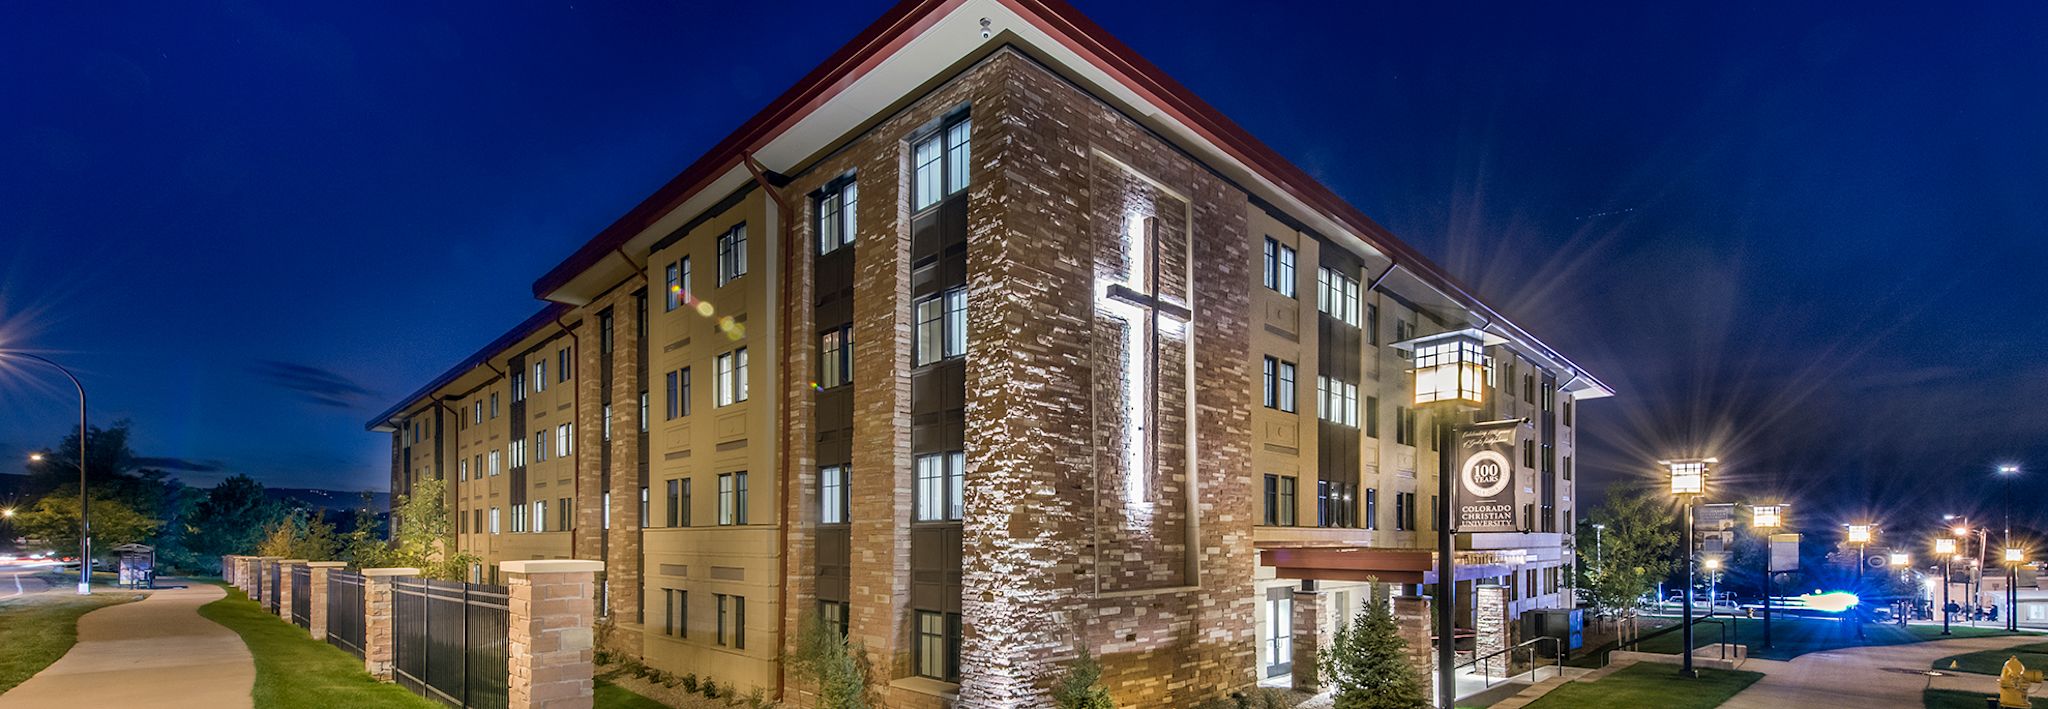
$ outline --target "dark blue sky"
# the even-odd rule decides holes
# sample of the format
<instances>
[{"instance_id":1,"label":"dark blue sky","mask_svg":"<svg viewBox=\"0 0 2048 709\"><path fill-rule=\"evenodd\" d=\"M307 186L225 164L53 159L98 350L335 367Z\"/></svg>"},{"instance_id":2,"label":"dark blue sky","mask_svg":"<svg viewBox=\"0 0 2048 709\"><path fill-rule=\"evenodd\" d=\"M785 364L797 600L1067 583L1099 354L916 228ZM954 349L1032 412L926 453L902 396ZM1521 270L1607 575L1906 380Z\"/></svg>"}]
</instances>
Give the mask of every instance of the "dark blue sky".
<instances>
[{"instance_id":1,"label":"dark blue sky","mask_svg":"<svg viewBox=\"0 0 2048 709\"><path fill-rule=\"evenodd\" d=\"M1656 457L1697 448L1728 459L1726 482L1849 514L1912 503L1915 515L1990 503L1968 487L2003 459L2033 465L2036 489L2048 482L2048 324L2039 312L2048 214L2048 6L2020 2L1967 7L1744 4L1575 6L1299 3L1249 12L1236 2L1174 2L1177 10L1081 0L1082 10L1274 147L1487 293L1499 307L1621 389L1621 399L1587 405L1582 468L1593 478L1633 475ZM144 455L187 461L194 483L246 471L278 486L379 487L388 474L387 443L360 422L536 309L528 284L879 16L886 4L444 3L8 4L0 21L0 345L35 349L75 366L95 396L94 419L134 418ZM69 394L45 373L0 371L0 456L55 442L69 424Z\"/></svg>"}]
</instances>

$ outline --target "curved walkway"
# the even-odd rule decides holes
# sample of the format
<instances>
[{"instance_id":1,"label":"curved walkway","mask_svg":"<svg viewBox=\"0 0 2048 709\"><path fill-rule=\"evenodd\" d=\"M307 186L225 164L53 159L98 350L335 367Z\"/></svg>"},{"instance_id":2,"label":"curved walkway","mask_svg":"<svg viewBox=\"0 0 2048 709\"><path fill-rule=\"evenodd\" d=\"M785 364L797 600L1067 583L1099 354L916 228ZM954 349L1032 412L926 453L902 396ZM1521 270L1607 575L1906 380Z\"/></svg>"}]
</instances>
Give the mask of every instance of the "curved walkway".
<instances>
[{"instance_id":1,"label":"curved walkway","mask_svg":"<svg viewBox=\"0 0 2048 709\"><path fill-rule=\"evenodd\" d=\"M1722 705L1721 709L1841 708L1846 709L1922 709L1922 690L1932 688L1988 692L1996 685L1995 677L1966 674L1937 677L1925 675L1934 661L1951 655L2042 642L2042 635L2030 635L1920 642L1897 645L1849 648L1805 654L1786 661L1751 659L1740 669L1765 673L1764 678Z\"/></svg>"},{"instance_id":2,"label":"curved walkway","mask_svg":"<svg viewBox=\"0 0 2048 709\"><path fill-rule=\"evenodd\" d=\"M63 707L145 707L211 709L235 709L252 707L251 693L255 672L252 657L238 634L197 614L199 606L224 597L224 590L208 584L156 591L142 601L98 609L79 618L79 642L58 661L0 697L0 709Z\"/></svg>"}]
</instances>

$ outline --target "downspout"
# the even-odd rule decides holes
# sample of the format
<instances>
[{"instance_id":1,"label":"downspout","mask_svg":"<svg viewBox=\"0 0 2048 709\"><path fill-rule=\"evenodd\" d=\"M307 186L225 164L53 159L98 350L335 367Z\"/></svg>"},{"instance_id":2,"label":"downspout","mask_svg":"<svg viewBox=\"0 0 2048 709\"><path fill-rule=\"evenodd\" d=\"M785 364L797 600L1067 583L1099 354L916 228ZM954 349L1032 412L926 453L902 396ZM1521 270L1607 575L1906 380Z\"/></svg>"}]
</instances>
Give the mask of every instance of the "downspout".
<instances>
[{"instance_id":1,"label":"downspout","mask_svg":"<svg viewBox=\"0 0 2048 709\"><path fill-rule=\"evenodd\" d=\"M750 151L744 151L741 159L757 185L776 202L780 224L783 267L780 276L780 341L785 349L792 347L791 324L792 284L795 260L793 220L794 209L787 199L766 178L766 171ZM789 542L791 520L790 489L793 484L791 472L791 407L787 401L777 401L783 441L778 461L778 558L781 582L778 586L778 608L787 613L790 581ZM777 358L778 394L790 390L790 352L784 351ZM780 701L785 697L787 667L778 668L774 699ZM776 627L778 653L786 645L786 620L779 620Z\"/></svg>"}]
</instances>

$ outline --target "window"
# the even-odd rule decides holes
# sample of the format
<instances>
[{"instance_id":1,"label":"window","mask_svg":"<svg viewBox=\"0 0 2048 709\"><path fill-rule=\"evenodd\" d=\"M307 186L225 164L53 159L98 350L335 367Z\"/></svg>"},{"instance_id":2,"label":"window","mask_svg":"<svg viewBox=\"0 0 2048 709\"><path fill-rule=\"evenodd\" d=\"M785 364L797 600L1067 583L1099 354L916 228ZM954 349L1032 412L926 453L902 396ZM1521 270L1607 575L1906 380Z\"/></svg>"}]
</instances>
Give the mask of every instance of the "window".
<instances>
[{"instance_id":1,"label":"window","mask_svg":"<svg viewBox=\"0 0 2048 709\"><path fill-rule=\"evenodd\" d=\"M1363 528L1370 530L1377 530L1377 488L1367 488L1365 492L1363 518Z\"/></svg>"},{"instance_id":2,"label":"window","mask_svg":"<svg viewBox=\"0 0 2048 709\"><path fill-rule=\"evenodd\" d=\"M745 646L745 597L723 594L715 594L717 602L717 629L716 642L720 645L742 650Z\"/></svg>"},{"instance_id":3,"label":"window","mask_svg":"<svg viewBox=\"0 0 2048 709\"><path fill-rule=\"evenodd\" d=\"M557 351L557 371L558 381L568 381L571 377L573 371L572 356L570 348L564 348Z\"/></svg>"},{"instance_id":4,"label":"window","mask_svg":"<svg viewBox=\"0 0 2048 709\"><path fill-rule=\"evenodd\" d=\"M1296 251L1293 247L1283 244L1271 237L1267 237L1265 243L1263 276L1264 286L1292 299L1296 294Z\"/></svg>"},{"instance_id":5,"label":"window","mask_svg":"<svg viewBox=\"0 0 2048 709\"><path fill-rule=\"evenodd\" d=\"M1535 467L1536 463L1535 447L1532 441L1524 441L1522 442L1523 466L1532 468Z\"/></svg>"},{"instance_id":6,"label":"window","mask_svg":"<svg viewBox=\"0 0 2048 709\"><path fill-rule=\"evenodd\" d=\"M1356 511L1356 485L1351 483L1324 481L1318 481L1317 490L1318 526L1329 528L1351 528L1357 526Z\"/></svg>"},{"instance_id":7,"label":"window","mask_svg":"<svg viewBox=\"0 0 2048 709\"><path fill-rule=\"evenodd\" d=\"M688 366L666 374L665 390L666 396L666 421L689 415L690 407L691 372Z\"/></svg>"},{"instance_id":8,"label":"window","mask_svg":"<svg viewBox=\"0 0 2048 709\"><path fill-rule=\"evenodd\" d=\"M671 479L666 482L665 507L665 527L689 527L690 519L688 506L690 497L689 479Z\"/></svg>"},{"instance_id":9,"label":"window","mask_svg":"<svg viewBox=\"0 0 2048 709\"><path fill-rule=\"evenodd\" d=\"M571 435L574 425L570 423L564 423L557 426L556 433L556 448L555 453L557 457L568 457L571 452Z\"/></svg>"},{"instance_id":10,"label":"window","mask_svg":"<svg viewBox=\"0 0 2048 709\"><path fill-rule=\"evenodd\" d=\"M602 405L601 410L601 417L602 429L601 433L603 441L609 442L612 437L612 405L607 403Z\"/></svg>"},{"instance_id":11,"label":"window","mask_svg":"<svg viewBox=\"0 0 2048 709\"><path fill-rule=\"evenodd\" d=\"M831 388L850 383L851 371L851 325L827 330L820 336L819 379L816 385L820 388Z\"/></svg>"},{"instance_id":12,"label":"window","mask_svg":"<svg viewBox=\"0 0 2048 709\"><path fill-rule=\"evenodd\" d=\"M536 360L533 366L533 380L534 391L537 393L545 391L547 383L546 368L546 359Z\"/></svg>"},{"instance_id":13,"label":"window","mask_svg":"<svg viewBox=\"0 0 2048 709\"><path fill-rule=\"evenodd\" d=\"M687 591L679 589L664 589L664 608L663 635L688 638L687 617Z\"/></svg>"},{"instance_id":14,"label":"window","mask_svg":"<svg viewBox=\"0 0 2048 709\"><path fill-rule=\"evenodd\" d=\"M488 460L488 472L489 476L498 476L501 472L501 453L497 450L493 450L488 452L487 456Z\"/></svg>"},{"instance_id":15,"label":"window","mask_svg":"<svg viewBox=\"0 0 2048 709\"><path fill-rule=\"evenodd\" d=\"M612 524L612 510L610 492L603 492L601 500L602 512L601 528L607 530L611 528ZM602 603L599 608L603 608Z\"/></svg>"},{"instance_id":16,"label":"window","mask_svg":"<svg viewBox=\"0 0 2048 709\"><path fill-rule=\"evenodd\" d=\"M534 440L535 461L546 461L549 457L549 452L550 448L546 428L542 426L541 430L536 432Z\"/></svg>"},{"instance_id":17,"label":"window","mask_svg":"<svg viewBox=\"0 0 2048 709\"><path fill-rule=\"evenodd\" d=\"M742 347L716 356L715 386L716 405L721 407L748 400L748 353L746 348Z\"/></svg>"},{"instance_id":18,"label":"window","mask_svg":"<svg viewBox=\"0 0 2048 709\"><path fill-rule=\"evenodd\" d=\"M523 372L515 372L511 375L510 384L513 401L524 401L526 397L525 379Z\"/></svg>"},{"instance_id":19,"label":"window","mask_svg":"<svg viewBox=\"0 0 2048 709\"><path fill-rule=\"evenodd\" d=\"M537 533L546 531L547 509L547 504L546 500L536 500L531 503L533 510L531 517L532 531Z\"/></svg>"},{"instance_id":20,"label":"window","mask_svg":"<svg viewBox=\"0 0 2048 709\"><path fill-rule=\"evenodd\" d=\"M913 306L916 324L916 330L913 345L913 366L924 366L946 358L965 355L967 291L964 286L919 299Z\"/></svg>"},{"instance_id":21,"label":"window","mask_svg":"<svg viewBox=\"0 0 2048 709\"><path fill-rule=\"evenodd\" d=\"M480 479L485 476L486 472L483 456L480 453L472 457L471 469L476 477Z\"/></svg>"},{"instance_id":22,"label":"window","mask_svg":"<svg viewBox=\"0 0 2048 709\"><path fill-rule=\"evenodd\" d=\"M1366 400L1364 413L1365 425L1365 434L1369 437L1377 438L1379 435L1378 398L1369 396Z\"/></svg>"},{"instance_id":23,"label":"window","mask_svg":"<svg viewBox=\"0 0 2048 709\"><path fill-rule=\"evenodd\" d=\"M1364 326L1366 343L1377 347L1380 343L1378 328L1379 324L1379 310L1377 304L1366 304L1365 309L1365 319Z\"/></svg>"},{"instance_id":24,"label":"window","mask_svg":"<svg viewBox=\"0 0 2048 709\"><path fill-rule=\"evenodd\" d=\"M1395 497L1394 519L1396 531L1408 531L1412 529L1409 522L1409 493L1396 492Z\"/></svg>"},{"instance_id":25,"label":"window","mask_svg":"<svg viewBox=\"0 0 2048 709\"><path fill-rule=\"evenodd\" d=\"M1572 479L1573 475L1573 457L1570 455L1563 456L1562 469L1563 479L1568 481Z\"/></svg>"},{"instance_id":26,"label":"window","mask_svg":"<svg viewBox=\"0 0 2048 709\"><path fill-rule=\"evenodd\" d=\"M690 259L686 256L666 266L666 280L665 311L673 311L692 300L691 273Z\"/></svg>"},{"instance_id":27,"label":"window","mask_svg":"<svg viewBox=\"0 0 2048 709\"><path fill-rule=\"evenodd\" d=\"M919 676L946 681L954 681L958 677L959 615L920 610L916 612L917 625L916 629L917 641L914 647L914 664L916 672Z\"/></svg>"},{"instance_id":28,"label":"window","mask_svg":"<svg viewBox=\"0 0 2048 709\"><path fill-rule=\"evenodd\" d=\"M649 396L647 391L643 390L639 396L639 412L638 421L640 433L644 434L648 432L649 404Z\"/></svg>"},{"instance_id":29,"label":"window","mask_svg":"<svg viewBox=\"0 0 2048 709\"><path fill-rule=\"evenodd\" d=\"M969 185L970 167L971 121L963 114L957 118L915 141L912 146L913 182L913 211L920 211L937 203L945 197L959 192Z\"/></svg>"},{"instance_id":30,"label":"window","mask_svg":"<svg viewBox=\"0 0 2048 709\"><path fill-rule=\"evenodd\" d=\"M1319 419L1342 425L1356 427L1358 423L1358 388L1356 384L1318 375Z\"/></svg>"},{"instance_id":31,"label":"window","mask_svg":"<svg viewBox=\"0 0 2048 709\"><path fill-rule=\"evenodd\" d=\"M848 521L847 514L850 501L847 474L847 466L841 465L821 467L819 484L820 524L842 524Z\"/></svg>"},{"instance_id":32,"label":"window","mask_svg":"<svg viewBox=\"0 0 2048 709\"><path fill-rule=\"evenodd\" d=\"M742 223L722 234L717 238L718 262L718 284L722 286L746 274L748 269L746 224Z\"/></svg>"},{"instance_id":33,"label":"window","mask_svg":"<svg viewBox=\"0 0 2048 709\"><path fill-rule=\"evenodd\" d=\"M472 423L481 423L483 419L483 400L480 399L474 402L473 411ZM493 416L495 419L495 405L493 408ZM493 401L495 401L495 395L492 395Z\"/></svg>"},{"instance_id":34,"label":"window","mask_svg":"<svg viewBox=\"0 0 2048 709\"><path fill-rule=\"evenodd\" d=\"M558 520L556 529L565 531L573 529L573 509L570 503L570 498L558 498L557 510Z\"/></svg>"},{"instance_id":35,"label":"window","mask_svg":"<svg viewBox=\"0 0 2048 709\"><path fill-rule=\"evenodd\" d=\"M851 175L831 183L816 198L817 214L818 254L823 255L854 243L856 234L857 186Z\"/></svg>"},{"instance_id":36,"label":"window","mask_svg":"<svg viewBox=\"0 0 2048 709\"><path fill-rule=\"evenodd\" d=\"M849 606L846 602L826 601L820 601L820 616L822 621L827 628L838 633L840 637L845 638L848 634L848 624Z\"/></svg>"},{"instance_id":37,"label":"window","mask_svg":"<svg viewBox=\"0 0 2048 709\"><path fill-rule=\"evenodd\" d=\"M466 534L470 532L470 516L463 515L458 511L456 515L459 527L459 533Z\"/></svg>"},{"instance_id":38,"label":"window","mask_svg":"<svg viewBox=\"0 0 2048 709\"><path fill-rule=\"evenodd\" d=\"M640 493L640 501L638 523L641 528L647 528L651 522L650 507L650 491L648 487L642 486L639 491Z\"/></svg>"},{"instance_id":39,"label":"window","mask_svg":"<svg viewBox=\"0 0 2048 709\"><path fill-rule=\"evenodd\" d=\"M737 472L718 475L718 525L747 525L748 491L747 472Z\"/></svg>"},{"instance_id":40,"label":"window","mask_svg":"<svg viewBox=\"0 0 2048 709\"><path fill-rule=\"evenodd\" d=\"M458 481L466 481L468 478L469 464L469 460L458 460Z\"/></svg>"},{"instance_id":41,"label":"window","mask_svg":"<svg viewBox=\"0 0 2048 709\"><path fill-rule=\"evenodd\" d=\"M512 507L511 531L515 533L525 532L527 527L527 508L523 505L516 505Z\"/></svg>"},{"instance_id":42,"label":"window","mask_svg":"<svg viewBox=\"0 0 2048 709\"><path fill-rule=\"evenodd\" d=\"M1562 409L1562 422L1564 426L1573 426L1574 400L1567 398L1564 403Z\"/></svg>"},{"instance_id":43,"label":"window","mask_svg":"<svg viewBox=\"0 0 2048 709\"><path fill-rule=\"evenodd\" d=\"M471 528L474 533L482 533L485 531L484 520L484 511L481 509L472 509L472 516Z\"/></svg>"},{"instance_id":44,"label":"window","mask_svg":"<svg viewBox=\"0 0 2048 709\"><path fill-rule=\"evenodd\" d=\"M489 508L489 534L500 534L500 507L494 507Z\"/></svg>"},{"instance_id":45,"label":"window","mask_svg":"<svg viewBox=\"0 0 2048 709\"><path fill-rule=\"evenodd\" d=\"M915 461L916 478L915 521L960 520L963 514L964 451L919 455Z\"/></svg>"},{"instance_id":46,"label":"window","mask_svg":"<svg viewBox=\"0 0 2048 709\"><path fill-rule=\"evenodd\" d=\"M1293 526L1295 522L1295 513L1297 478L1293 476L1285 476L1269 474L1264 476L1264 524L1271 526Z\"/></svg>"},{"instance_id":47,"label":"window","mask_svg":"<svg viewBox=\"0 0 2048 709\"><path fill-rule=\"evenodd\" d=\"M612 310L606 310L598 317L599 331L599 345L601 353L612 353L614 348L614 339L615 319Z\"/></svg>"},{"instance_id":48,"label":"window","mask_svg":"<svg viewBox=\"0 0 2048 709\"><path fill-rule=\"evenodd\" d=\"M509 465L513 467L525 467L525 441L521 439L509 442L507 449L510 460Z\"/></svg>"},{"instance_id":49,"label":"window","mask_svg":"<svg viewBox=\"0 0 2048 709\"><path fill-rule=\"evenodd\" d=\"M1319 297L1318 302L1319 311L1340 322L1356 327L1360 326L1360 285L1357 279L1347 274L1325 267L1318 270Z\"/></svg>"},{"instance_id":50,"label":"window","mask_svg":"<svg viewBox=\"0 0 2048 709\"><path fill-rule=\"evenodd\" d=\"M500 413L499 396L496 392L489 395L489 417L493 419L497 418Z\"/></svg>"},{"instance_id":51,"label":"window","mask_svg":"<svg viewBox=\"0 0 2048 709\"><path fill-rule=\"evenodd\" d=\"M1404 445L1416 445L1416 433L1415 412L1407 406L1396 406L1396 443Z\"/></svg>"},{"instance_id":52,"label":"window","mask_svg":"<svg viewBox=\"0 0 2048 709\"><path fill-rule=\"evenodd\" d=\"M1282 361L1269 356L1264 359L1264 403L1266 407L1288 412L1296 412L1296 406L1294 389L1295 383L1296 365L1291 362Z\"/></svg>"}]
</instances>

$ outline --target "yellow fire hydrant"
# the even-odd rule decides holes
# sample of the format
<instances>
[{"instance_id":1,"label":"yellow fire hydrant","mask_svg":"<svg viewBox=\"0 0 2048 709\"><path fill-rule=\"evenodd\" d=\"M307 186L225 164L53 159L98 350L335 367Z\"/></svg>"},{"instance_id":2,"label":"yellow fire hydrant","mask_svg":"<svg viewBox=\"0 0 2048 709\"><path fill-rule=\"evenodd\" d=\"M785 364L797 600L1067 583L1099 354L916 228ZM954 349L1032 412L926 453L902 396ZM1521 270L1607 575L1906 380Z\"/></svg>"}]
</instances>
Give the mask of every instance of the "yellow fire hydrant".
<instances>
[{"instance_id":1,"label":"yellow fire hydrant","mask_svg":"<svg viewBox=\"0 0 2048 709\"><path fill-rule=\"evenodd\" d=\"M2003 665L1999 682L1999 706L2026 709L2032 707L2027 695L2032 685L2043 682L2042 670L2027 670L2016 656L2011 656Z\"/></svg>"}]
</instances>

